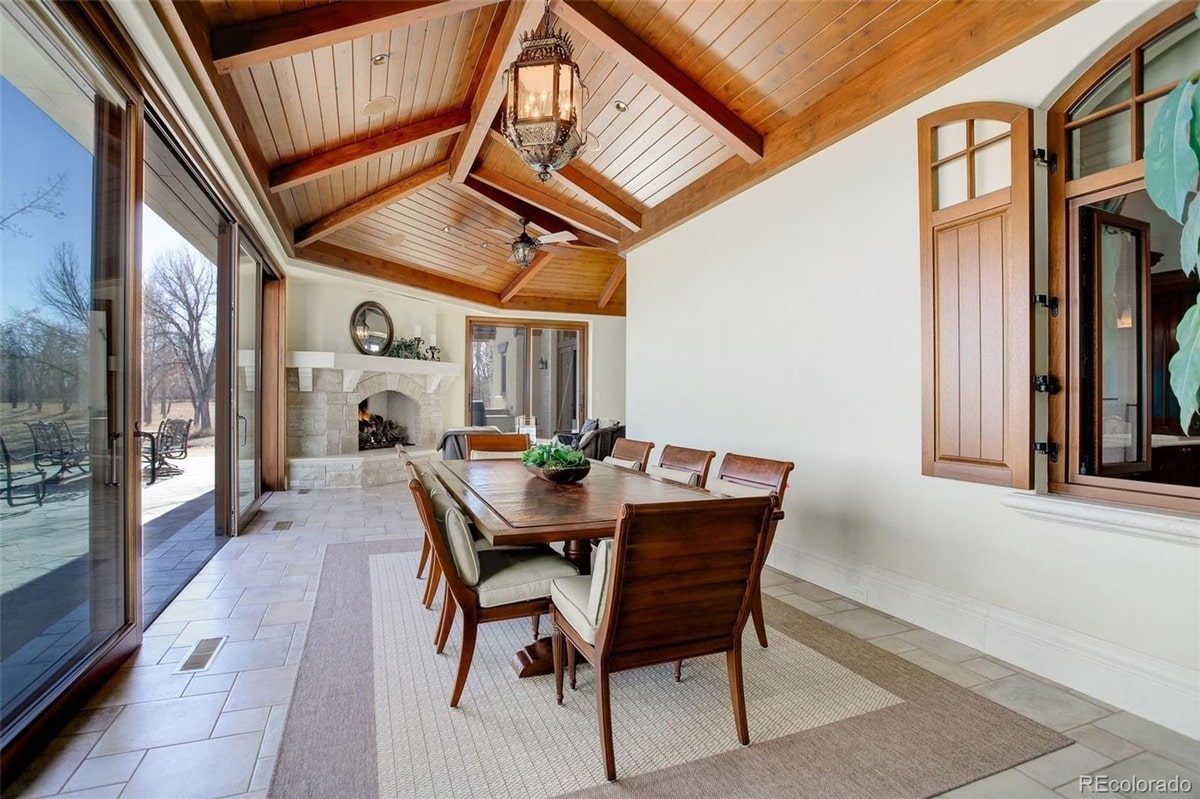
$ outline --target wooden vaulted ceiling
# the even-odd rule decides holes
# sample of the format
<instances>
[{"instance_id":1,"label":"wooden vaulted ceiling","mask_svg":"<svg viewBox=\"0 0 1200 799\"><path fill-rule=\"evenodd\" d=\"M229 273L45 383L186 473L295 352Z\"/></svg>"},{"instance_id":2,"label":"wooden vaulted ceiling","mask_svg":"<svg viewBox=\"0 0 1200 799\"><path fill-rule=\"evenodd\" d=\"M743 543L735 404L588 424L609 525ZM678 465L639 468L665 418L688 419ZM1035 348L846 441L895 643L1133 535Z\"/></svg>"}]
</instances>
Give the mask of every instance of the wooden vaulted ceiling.
<instances>
[{"instance_id":1,"label":"wooden vaulted ceiling","mask_svg":"<svg viewBox=\"0 0 1200 799\"><path fill-rule=\"evenodd\" d=\"M575 56L589 92L584 119L596 145L543 185L496 131L505 70L519 50L518 36L538 24L545 0L159 0L155 6L253 182L289 252L302 259L506 309L624 314L624 253L1030 37L1088 4L1091 0L556 0L549 4L575 43ZM567 252L541 253L527 270L518 269L489 227L518 234L520 217L528 217L535 234L572 230L579 244ZM364 114L364 106L382 97L391 105L379 113Z\"/></svg>"}]
</instances>

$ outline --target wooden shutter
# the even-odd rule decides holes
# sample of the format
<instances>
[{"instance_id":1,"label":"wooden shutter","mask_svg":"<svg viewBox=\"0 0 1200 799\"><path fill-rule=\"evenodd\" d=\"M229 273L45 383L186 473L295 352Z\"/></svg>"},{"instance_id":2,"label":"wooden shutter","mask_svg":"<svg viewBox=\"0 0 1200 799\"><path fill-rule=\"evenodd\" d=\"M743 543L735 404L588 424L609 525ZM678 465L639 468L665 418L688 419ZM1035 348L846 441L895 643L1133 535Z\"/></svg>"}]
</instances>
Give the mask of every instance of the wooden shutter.
<instances>
[{"instance_id":1,"label":"wooden shutter","mask_svg":"<svg viewBox=\"0 0 1200 799\"><path fill-rule=\"evenodd\" d=\"M1004 103L972 103L944 109L919 119L923 390L922 472L927 475L1024 488L1032 488L1032 345L1031 341L1032 233L1032 110Z\"/></svg>"}]
</instances>

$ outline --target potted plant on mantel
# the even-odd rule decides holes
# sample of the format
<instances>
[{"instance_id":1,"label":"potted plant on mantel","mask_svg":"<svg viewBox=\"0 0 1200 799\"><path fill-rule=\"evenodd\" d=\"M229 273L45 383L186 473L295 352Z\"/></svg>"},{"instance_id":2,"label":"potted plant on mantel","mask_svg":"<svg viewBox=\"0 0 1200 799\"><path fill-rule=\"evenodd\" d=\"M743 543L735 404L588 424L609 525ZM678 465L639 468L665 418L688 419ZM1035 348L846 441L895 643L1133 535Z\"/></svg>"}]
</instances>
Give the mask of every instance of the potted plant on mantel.
<instances>
[{"instance_id":1,"label":"potted plant on mantel","mask_svg":"<svg viewBox=\"0 0 1200 799\"><path fill-rule=\"evenodd\" d=\"M1200 69L1181 78L1178 85L1167 97L1155 120L1145 148L1145 181L1148 194L1153 202L1176 221L1184 225L1181 237L1181 267L1185 275L1200 271L1200 89ZM1180 424L1186 436L1200 405L1200 294L1196 304L1187 310L1177 327L1176 334L1179 350L1169 361L1170 385L1180 407ZM1200 7L1195 14L1200 18Z\"/></svg>"}]
</instances>

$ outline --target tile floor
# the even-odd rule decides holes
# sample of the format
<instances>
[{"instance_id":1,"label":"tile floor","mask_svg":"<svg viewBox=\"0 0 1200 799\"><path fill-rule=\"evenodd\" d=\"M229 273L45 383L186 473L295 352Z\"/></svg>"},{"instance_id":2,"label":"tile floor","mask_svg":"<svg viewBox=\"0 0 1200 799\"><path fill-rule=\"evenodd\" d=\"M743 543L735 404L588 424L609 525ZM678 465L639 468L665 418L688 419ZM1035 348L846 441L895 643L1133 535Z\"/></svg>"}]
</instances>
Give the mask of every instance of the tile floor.
<instances>
[{"instance_id":1,"label":"tile floor","mask_svg":"<svg viewBox=\"0 0 1200 799\"><path fill-rule=\"evenodd\" d=\"M229 542L148 629L142 649L103 689L7 792L6 797L257 797L266 797L303 646L327 544L419 536L419 521L402 485L375 488L296 491L270 496L246 534ZM1071 737L1077 744L956 790L946 797L1078 797L1080 774L1102 773L1112 777L1186 777L1200 793L1200 743L903 621L859 605L819 586L770 571L763 576L765 592ZM198 638L229 636L208 670L195 675L175 674L176 664Z\"/></svg>"}]
</instances>

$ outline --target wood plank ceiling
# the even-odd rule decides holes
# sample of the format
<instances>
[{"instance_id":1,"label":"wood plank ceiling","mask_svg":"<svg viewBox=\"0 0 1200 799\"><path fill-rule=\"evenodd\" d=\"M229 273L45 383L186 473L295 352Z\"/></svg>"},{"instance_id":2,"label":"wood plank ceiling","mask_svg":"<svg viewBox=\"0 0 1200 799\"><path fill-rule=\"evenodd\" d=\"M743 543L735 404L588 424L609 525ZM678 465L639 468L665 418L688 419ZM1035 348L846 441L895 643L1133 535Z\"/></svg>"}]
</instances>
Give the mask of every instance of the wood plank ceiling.
<instances>
[{"instance_id":1,"label":"wood plank ceiling","mask_svg":"<svg viewBox=\"0 0 1200 799\"><path fill-rule=\"evenodd\" d=\"M543 185L496 131L505 70L519 50L518 36L538 24L544 0L174 0L155 7L224 128L289 251L300 258L505 309L624 314L624 253L1008 49L1087 5L1091 0L841 0L552 0L550 6L575 43L575 56L589 92L584 119L595 144L580 158ZM508 247L489 228L517 235L523 215L535 234L572 230L577 243L566 252L544 253L524 272L508 259Z\"/></svg>"}]
</instances>

